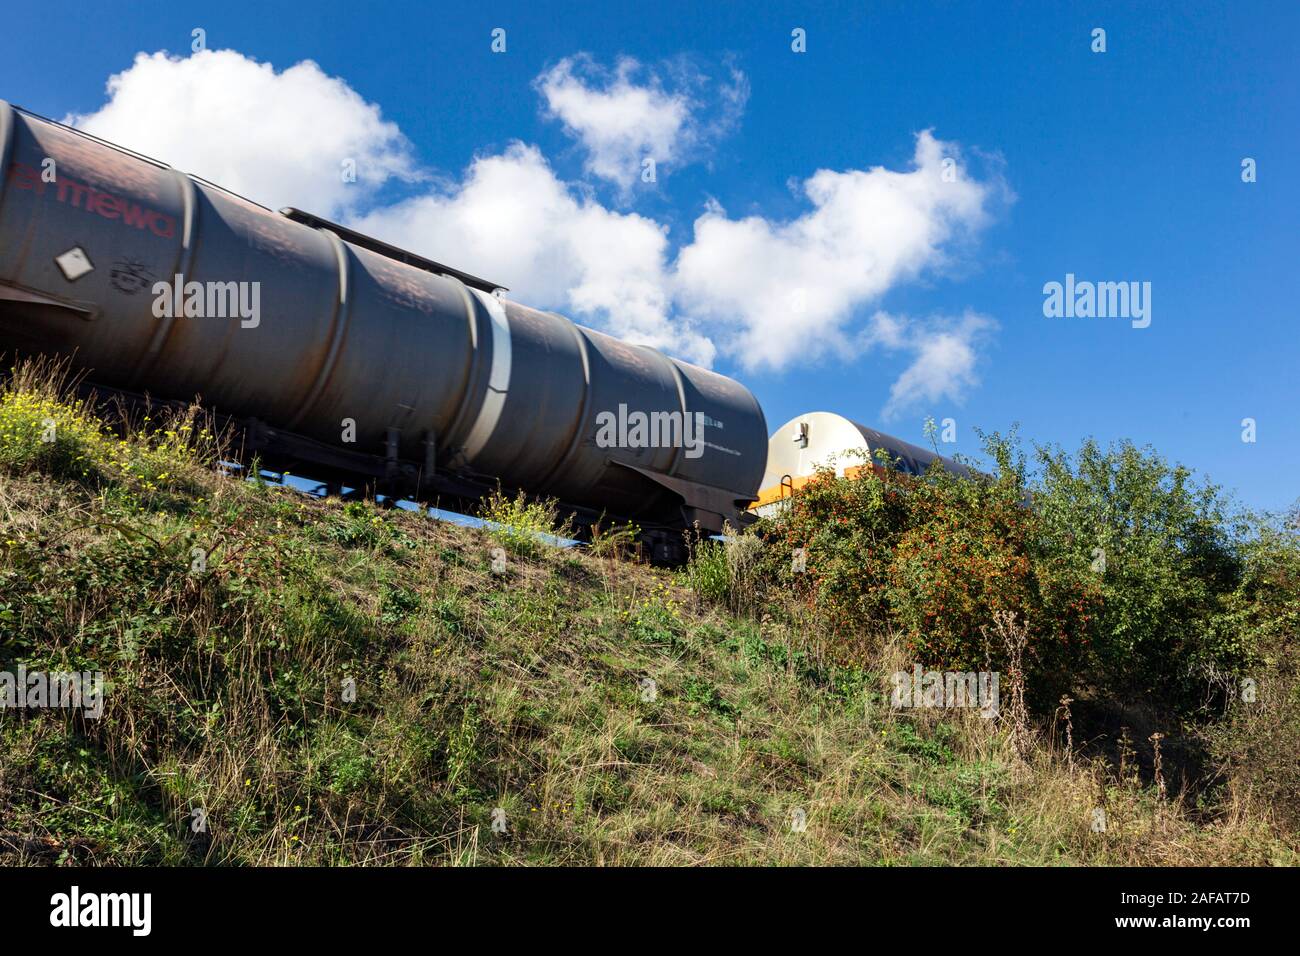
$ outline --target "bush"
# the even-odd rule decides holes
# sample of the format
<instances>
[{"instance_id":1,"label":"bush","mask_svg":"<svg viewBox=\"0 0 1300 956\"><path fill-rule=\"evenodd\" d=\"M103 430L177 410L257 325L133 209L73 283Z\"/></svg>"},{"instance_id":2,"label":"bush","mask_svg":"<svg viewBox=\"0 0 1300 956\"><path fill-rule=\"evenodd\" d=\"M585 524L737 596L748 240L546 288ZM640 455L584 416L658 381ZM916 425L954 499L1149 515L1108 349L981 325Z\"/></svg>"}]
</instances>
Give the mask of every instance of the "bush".
<instances>
[{"instance_id":1,"label":"bush","mask_svg":"<svg viewBox=\"0 0 1300 956\"><path fill-rule=\"evenodd\" d=\"M792 500L786 511L767 525L766 534L772 544L764 564L770 578L793 593L801 605L816 606L825 626L842 646L859 639L866 630L885 624L890 616L887 571L901 534L910 527L910 513L906 499L907 487L900 474L881 472L876 480L839 479L829 467L819 472Z\"/></svg>"},{"instance_id":2,"label":"bush","mask_svg":"<svg viewBox=\"0 0 1300 956\"><path fill-rule=\"evenodd\" d=\"M1300 511L1294 511L1287 522L1260 522L1243 551L1244 560L1240 584L1225 600L1214 625L1216 647L1247 661L1237 674L1223 669L1206 674L1220 686L1219 698L1227 702L1225 720L1204 730L1205 742L1225 775L1235 788L1268 809L1293 830L1300 830L1300 646L1295 638L1300 631Z\"/></svg>"},{"instance_id":3,"label":"bush","mask_svg":"<svg viewBox=\"0 0 1300 956\"><path fill-rule=\"evenodd\" d=\"M805 605L814 606L829 626L832 649L839 658L859 662L872 651L872 634L890 630L898 632L911 659L928 667L965 671L1004 667L1005 648L984 635L998 614L1012 613L1029 628L1026 666L1036 678L1030 683L1045 697L1067 684L1097 598L1095 586L1047 561L1035 561L1035 514L1025 507L1024 469L1008 443L994 436L987 447L999 464L996 476L967 479L933 468L918 480L884 467L867 480L840 478L827 468L797 495L784 515L775 521L771 533L781 544L774 569ZM806 571L800 573L788 556L802 546Z\"/></svg>"},{"instance_id":4,"label":"bush","mask_svg":"<svg viewBox=\"0 0 1300 956\"><path fill-rule=\"evenodd\" d=\"M1105 450L1088 440L1073 458L1058 450L1038 450L1044 477L1032 496L1040 530L1039 554L1078 574L1092 573L1103 597L1099 616L1090 622L1091 639L1086 671L1089 680L1119 699L1140 699L1186 713L1204 698L1207 674L1239 671L1251 656L1248 648L1212 625L1222 600L1241 582L1240 534L1229 522L1227 506L1217 486L1194 483L1189 469L1171 465L1152 451L1124 442Z\"/></svg>"},{"instance_id":5,"label":"bush","mask_svg":"<svg viewBox=\"0 0 1300 956\"><path fill-rule=\"evenodd\" d=\"M1001 615L1012 614L1027 626L1026 666L1032 678L1031 687L1041 702L1052 701L1067 688L1087 640L1089 623L1098 612L1099 594L1096 584L1036 551L1036 514L1023 506L1024 489L1018 473L1010 470L994 480L968 480L943 474L933 475L907 495L910 525L900 536L886 571L886 592L893 622L905 634L905 645L917 661L948 670L1006 669L1005 648L988 640L984 631Z\"/></svg>"},{"instance_id":6,"label":"bush","mask_svg":"<svg viewBox=\"0 0 1300 956\"><path fill-rule=\"evenodd\" d=\"M1073 458L1057 450L1037 449L1038 479L1033 480L1013 438L987 436L984 449L995 465L991 474L965 478L934 468L918 479L880 468L872 479L845 479L826 468L797 494L784 514L766 524L765 575L800 605L817 608L831 648L839 657L861 661L881 632L897 631L913 660L928 667L965 671L1004 666L1003 650L984 636L998 615L1012 613L1028 629L1025 664L1032 702L1042 707L1063 692L1141 701L1159 709L1188 715L1205 706L1216 681L1239 673L1253 657L1255 638L1221 616L1221 606L1242 581L1242 536L1216 486L1194 483L1190 472L1126 442L1104 451L1089 440ZM790 556L802 547L807 571L795 570Z\"/></svg>"}]
</instances>

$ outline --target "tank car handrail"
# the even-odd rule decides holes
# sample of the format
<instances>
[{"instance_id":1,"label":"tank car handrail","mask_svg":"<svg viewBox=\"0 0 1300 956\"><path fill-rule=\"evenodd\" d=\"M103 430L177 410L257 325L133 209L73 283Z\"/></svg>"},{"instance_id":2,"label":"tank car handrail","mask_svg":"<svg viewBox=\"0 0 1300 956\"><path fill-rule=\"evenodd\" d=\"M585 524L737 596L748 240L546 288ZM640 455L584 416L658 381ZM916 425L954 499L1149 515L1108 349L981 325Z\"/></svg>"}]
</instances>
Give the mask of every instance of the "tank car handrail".
<instances>
[{"instance_id":1,"label":"tank car handrail","mask_svg":"<svg viewBox=\"0 0 1300 956\"><path fill-rule=\"evenodd\" d=\"M280 214L293 221L314 228L331 231L348 243L414 267L436 274L455 277L467 286L490 294L509 290L502 285L480 278L361 233L308 212L292 207L280 208Z\"/></svg>"}]
</instances>

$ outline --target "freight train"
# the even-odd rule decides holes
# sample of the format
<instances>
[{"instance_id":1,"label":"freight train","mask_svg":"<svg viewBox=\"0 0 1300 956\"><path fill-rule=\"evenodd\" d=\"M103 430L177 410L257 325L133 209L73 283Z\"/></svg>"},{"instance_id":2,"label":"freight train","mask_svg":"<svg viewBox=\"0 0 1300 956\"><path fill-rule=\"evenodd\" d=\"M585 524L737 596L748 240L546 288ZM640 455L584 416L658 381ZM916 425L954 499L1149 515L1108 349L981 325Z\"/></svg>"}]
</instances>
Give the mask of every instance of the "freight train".
<instances>
[{"instance_id":1,"label":"freight train","mask_svg":"<svg viewBox=\"0 0 1300 956\"><path fill-rule=\"evenodd\" d=\"M8 360L41 354L65 359L102 393L137 400L201 400L240 433L242 451L267 467L317 477L326 489L356 488L455 506L500 486L558 499L584 528L598 521L636 521L659 559L672 560L685 527L713 533L746 522L770 481L798 477L778 474L791 428L837 433L817 416L802 416L773 435L771 456L764 412L750 391L733 379L512 301L498 285L296 209L270 210L202 179L0 101L0 351ZM837 432L852 445L888 449L903 468L934 456L861 426Z\"/></svg>"}]
</instances>

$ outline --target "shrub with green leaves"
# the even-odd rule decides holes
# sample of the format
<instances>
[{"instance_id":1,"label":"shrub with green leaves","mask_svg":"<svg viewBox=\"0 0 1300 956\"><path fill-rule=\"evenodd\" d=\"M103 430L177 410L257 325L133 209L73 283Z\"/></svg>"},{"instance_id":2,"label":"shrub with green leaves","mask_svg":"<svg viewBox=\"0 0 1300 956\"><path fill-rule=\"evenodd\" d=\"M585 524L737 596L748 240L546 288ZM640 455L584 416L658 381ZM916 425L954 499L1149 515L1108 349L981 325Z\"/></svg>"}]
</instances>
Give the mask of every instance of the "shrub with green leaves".
<instances>
[{"instance_id":1,"label":"shrub with green leaves","mask_svg":"<svg viewBox=\"0 0 1300 956\"><path fill-rule=\"evenodd\" d=\"M1069 687L1088 640L1088 627L1099 611L1100 595L1095 583L1036 550L1036 513L1023 507L1023 484L1017 471L1002 471L996 480L969 480L940 473L916 485L906 496L911 526L900 535L886 570L886 593L893 622L904 632L906 645L917 661L954 670L1006 669L1006 649L989 631L999 613L1009 612L1028 625L1027 661L1032 691L1044 704Z\"/></svg>"},{"instance_id":2,"label":"shrub with green leaves","mask_svg":"<svg viewBox=\"0 0 1300 956\"><path fill-rule=\"evenodd\" d=\"M1223 720L1202 731L1209 751L1236 790L1249 794L1256 802L1292 828L1300 828L1300 640L1300 506L1285 519L1258 521L1242 551L1243 571L1237 588L1223 600L1213 626L1215 646L1233 657L1247 660L1236 673L1222 667L1206 675L1219 681L1226 710Z\"/></svg>"},{"instance_id":3,"label":"shrub with green leaves","mask_svg":"<svg viewBox=\"0 0 1300 956\"><path fill-rule=\"evenodd\" d=\"M846 479L825 468L795 497L784 514L767 523L767 576L808 608L816 608L837 654L860 659L880 631L897 631L915 660L928 666L961 671L999 665L1004 650L986 634L997 613L1011 611L1029 626L1027 651L1031 696L1041 707L1065 691L1141 702L1186 715L1205 705L1224 675L1236 675L1255 655L1256 636L1222 621L1220 610L1243 579L1243 533L1218 489L1145 449L1124 442L1106 450L1089 440L1073 457L1058 450L1037 449L1034 474L1013 439L991 434L984 443L993 472L965 479L934 467L918 479L880 468L868 479ZM806 571L796 571L790 556L802 547Z\"/></svg>"},{"instance_id":4,"label":"shrub with green leaves","mask_svg":"<svg viewBox=\"0 0 1300 956\"><path fill-rule=\"evenodd\" d=\"M1031 685L1045 698L1067 685L1099 596L1093 583L1050 560L1037 560L1035 514L1025 506L1024 466L1007 442L993 436L988 448L1000 465L995 475L968 479L934 468L916 479L884 467L866 478L843 478L827 468L797 495L786 513L773 523L778 546L777 575L830 626L832 651L850 661L868 656L874 636L889 629L899 634L911 658L928 667L957 670L999 669L1007 651L987 632L998 612L1010 611L1029 625L1028 661L1034 678ZM803 572L786 556L803 547Z\"/></svg>"},{"instance_id":5,"label":"shrub with green leaves","mask_svg":"<svg viewBox=\"0 0 1300 956\"><path fill-rule=\"evenodd\" d=\"M1188 468L1170 464L1154 452L1124 441L1104 450L1089 439L1073 457L1058 449L1038 449L1042 478L1034 489L1033 506L1040 535L1036 558L1095 578L1102 597L1099 615L1090 622L1091 640L1086 668L1087 679L1120 698L1146 700L1184 711L1205 698L1207 673L1238 670L1250 657L1250 649L1212 626L1222 600L1236 589L1242 576L1241 527L1234 523L1220 489L1207 482L1196 482Z\"/></svg>"}]
</instances>

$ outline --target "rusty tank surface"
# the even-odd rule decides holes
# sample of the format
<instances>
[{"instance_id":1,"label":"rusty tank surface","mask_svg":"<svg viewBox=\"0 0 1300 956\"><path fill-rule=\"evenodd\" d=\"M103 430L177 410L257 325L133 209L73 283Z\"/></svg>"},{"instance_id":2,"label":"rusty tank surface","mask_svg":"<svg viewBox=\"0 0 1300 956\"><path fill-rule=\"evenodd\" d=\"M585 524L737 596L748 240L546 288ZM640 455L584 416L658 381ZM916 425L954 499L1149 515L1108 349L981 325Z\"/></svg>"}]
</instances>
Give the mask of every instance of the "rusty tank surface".
<instances>
[{"instance_id":1,"label":"rusty tank surface","mask_svg":"<svg viewBox=\"0 0 1300 956\"><path fill-rule=\"evenodd\" d=\"M201 401L299 460L343 480L350 472L408 479L418 493L499 482L596 513L678 528L697 522L711 532L742 516L764 473L768 445L763 413L751 392L730 378L511 301L493 284L294 209L275 212L170 167L0 101L0 351L8 357L59 355L97 386L160 398Z\"/></svg>"}]
</instances>

